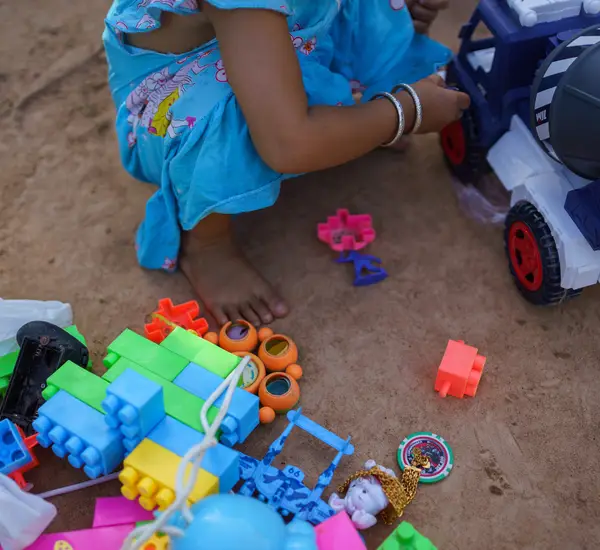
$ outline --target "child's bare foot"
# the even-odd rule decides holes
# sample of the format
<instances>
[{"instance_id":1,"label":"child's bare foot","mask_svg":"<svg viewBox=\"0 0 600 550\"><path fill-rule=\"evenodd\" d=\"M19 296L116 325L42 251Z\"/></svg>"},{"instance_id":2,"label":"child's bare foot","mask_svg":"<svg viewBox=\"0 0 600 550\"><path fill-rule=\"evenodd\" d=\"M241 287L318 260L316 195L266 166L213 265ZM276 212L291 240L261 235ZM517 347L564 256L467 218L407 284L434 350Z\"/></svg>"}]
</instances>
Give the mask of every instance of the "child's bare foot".
<instances>
[{"instance_id":1,"label":"child's bare foot","mask_svg":"<svg viewBox=\"0 0 600 550\"><path fill-rule=\"evenodd\" d=\"M183 233L181 250L179 259L182 270L218 324L222 325L231 320L244 319L255 325L270 323L276 318L285 317L288 312L287 304L248 262L233 242L229 216L213 214L200 222L192 231Z\"/></svg>"}]
</instances>

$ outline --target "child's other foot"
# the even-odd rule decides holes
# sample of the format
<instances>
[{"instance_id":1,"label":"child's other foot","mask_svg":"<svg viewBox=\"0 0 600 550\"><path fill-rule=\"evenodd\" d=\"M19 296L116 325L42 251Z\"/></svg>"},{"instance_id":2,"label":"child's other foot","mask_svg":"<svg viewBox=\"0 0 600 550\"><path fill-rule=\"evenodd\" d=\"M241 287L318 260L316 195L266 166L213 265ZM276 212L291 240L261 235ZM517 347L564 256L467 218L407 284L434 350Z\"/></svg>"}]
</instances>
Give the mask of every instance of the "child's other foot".
<instances>
[{"instance_id":1,"label":"child's other foot","mask_svg":"<svg viewBox=\"0 0 600 550\"><path fill-rule=\"evenodd\" d=\"M287 315L289 310L285 302L245 258L233 242L229 225L229 217L214 214L201 221L192 231L183 233L180 260L181 269L199 295L219 326L238 319L244 319L255 325L266 324Z\"/></svg>"}]
</instances>

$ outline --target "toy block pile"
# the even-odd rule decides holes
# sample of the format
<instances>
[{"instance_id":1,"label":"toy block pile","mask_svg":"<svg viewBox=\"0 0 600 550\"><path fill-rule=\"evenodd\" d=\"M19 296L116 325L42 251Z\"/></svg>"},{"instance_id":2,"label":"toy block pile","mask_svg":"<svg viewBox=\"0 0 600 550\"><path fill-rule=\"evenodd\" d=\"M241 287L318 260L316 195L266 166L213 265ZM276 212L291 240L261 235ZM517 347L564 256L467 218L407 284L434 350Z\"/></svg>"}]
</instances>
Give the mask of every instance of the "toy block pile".
<instances>
[{"instance_id":1,"label":"toy block pile","mask_svg":"<svg viewBox=\"0 0 600 550\"><path fill-rule=\"evenodd\" d=\"M59 457L66 458L73 467L80 468L92 479L115 471L123 463L124 467L119 476L123 495L130 500L138 499L144 510L165 509L174 501L176 474L182 458L189 449L203 440L204 431L200 421L200 411L211 394L238 365L241 358L182 328L174 327L159 344L126 329L109 346L104 362L107 372L101 377L83 369L71 362L67 362L48 378L43 396L46 401L40 408L34 426L39 444L52 450ZM243 442L259 424L259 397L237 387L218 435L219 444L206 452L197 481L190 497L192 503L210 494L231 491L239 479L239 453L230 447ZM208 420L213 422L223 401L221 397L209 411Z\"/></svg>"}]
</instances>

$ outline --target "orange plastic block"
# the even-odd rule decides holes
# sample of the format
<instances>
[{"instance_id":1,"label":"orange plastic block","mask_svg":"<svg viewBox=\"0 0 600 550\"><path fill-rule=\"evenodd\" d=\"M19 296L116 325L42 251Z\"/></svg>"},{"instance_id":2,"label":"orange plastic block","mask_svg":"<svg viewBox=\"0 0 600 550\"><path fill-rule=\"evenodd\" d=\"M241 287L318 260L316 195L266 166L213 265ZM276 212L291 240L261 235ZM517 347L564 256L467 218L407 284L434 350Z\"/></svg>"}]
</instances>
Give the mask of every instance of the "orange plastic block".
<instances>
[{"instance_id":1,"label":"orange plastic block","mask_svg":"<svg viewBox=\"0 0 600 550\"><path fill-rule=\"evenodd\" d=\"M197 318L200 314L200 309L199 304L195 301L191 301L175 306L169 298L164 298L159 301L157 310L149 316L152 318L150 323L145 325L145 337L152 341L159 344L172 332L173 328L178 326L196 333L199 336L203 336L208 330L208 322L203 318Z\"/></svg>"},{"instance_id":2,"label":"orange plastic block","mask_svg":"<svg viewBox=\"0 0 600 550\"><path fill-rule=\"evenodd\" d=\"M25 435L22 429L17 426L17 428L30 455L31 461L25 465L9 474L8 477L15 481L20 488L24 490L28 485L23 475L39 465L39 461L34 453L33 448L38 445L37 438L37 434L27 437Z\"/></svg>"},{"instance_id":3,"label":"orange plastic block","mask_svg":"<svg viewBox=\"0 0 600 550\"><path fill-rule=\"evenodd\" d=\"M462 341L456 341L450 340L439 368L435 384L435 391L439 392L441 397L445 397L448 395L462 399L465 395L475 397L486 360L484 356L478 354L478 349L467 345Z\"/></svg>"}]
</instances>

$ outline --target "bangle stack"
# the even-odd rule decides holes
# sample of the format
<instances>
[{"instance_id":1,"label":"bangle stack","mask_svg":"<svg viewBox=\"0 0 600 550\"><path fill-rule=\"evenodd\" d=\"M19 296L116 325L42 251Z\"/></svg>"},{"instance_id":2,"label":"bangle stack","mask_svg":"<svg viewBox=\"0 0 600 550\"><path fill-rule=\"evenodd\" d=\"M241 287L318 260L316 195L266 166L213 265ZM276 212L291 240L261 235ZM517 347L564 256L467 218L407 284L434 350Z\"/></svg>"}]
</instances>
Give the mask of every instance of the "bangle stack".
<instances>
[{"instance_id":1,"label":"bangle stack","mask_svg":"<svg viewBox=\"0 0 600 550\"><path fill-rule=\"evenodd\" d=\"M388 142L382 144L382 147L390 147L396 144L405 133L406 119L403 108L400 102L393 94L402 89L408 93L414 101L416 109L416 114L415 123L411 133L417 132L422 123L423 115L422 105L418 95L412 87L406 84L400 84L393 89L392 93L384 92L375 95L371 100L385 98L393 104L397 111L398 125L395 136Z\"/></svg>"},{"instance_id":2,"label":"bangle stack","mask_svg":"<svg viewBox=\"0 0 600 550\"><path fill-rule=\"evenodd\" d=\"M392 93L396 93L399 90L403 90L409 93L415 105L416 111L415 123L413 128L412 133L416 133L420 128L422 124L423 118L423 110L421 102L419 97L414 88L409 85L405 84L398 84L392 91Z\"/></svg>"}]
</instances>

